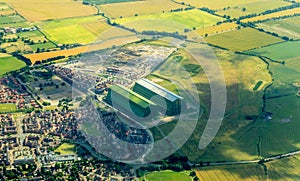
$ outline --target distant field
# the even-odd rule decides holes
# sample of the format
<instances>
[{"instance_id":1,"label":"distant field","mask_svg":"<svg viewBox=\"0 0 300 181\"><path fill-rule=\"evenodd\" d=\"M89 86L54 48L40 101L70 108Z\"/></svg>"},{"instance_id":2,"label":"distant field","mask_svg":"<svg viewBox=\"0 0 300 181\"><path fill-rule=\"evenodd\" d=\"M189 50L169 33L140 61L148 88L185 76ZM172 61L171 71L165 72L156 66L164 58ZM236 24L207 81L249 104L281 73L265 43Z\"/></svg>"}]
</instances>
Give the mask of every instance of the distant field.
<instances>
[{"instance_id":1,"label":"distant field","mask_svg":"<svg viewBox=\"0 0 300 181\"><path fill-rule=\"evenodd\" d=\"M263 166L259 164L233 165L219 166L203 167L196 170L197 177L201 180L220 180L225 181L256 180L266 181L269 180L279 181L284 180L300 180L299 170L300 164L300 160L299 155L295 155L297 156L293 156L265 163L266 167L265 171Z\"/></svg>"},{"instance_id":2,"label":"distant field","mask_svg":"<svg viewBox=\"0 0 300 181\"><path fill-rule=\"evenodd\" d=\"M77 2L72 0L53 0L49 1L33 0L24 0L20 1L12 0L4 0L8 3L14 8L23 16L30 21L34 22L39 21L51 19L56 19L74 17L85 16L95 14L97 13L97 9L95 7L83 5L81 2Z\"/></svg>"},{"instance_id":3,"label":"distant field","mask_svg":"<svg viewBox=\"0 0 300 181\"><path fill-rule=\"evenodd\" d=\"M104 4L117 3L124 2L139 1L137 0L84 0L84 2L87 2L91 4L95 4L97 5Z\"/></svg>"},{"instance_id":4,"label":"distant field","mask_svg":"<svg viewBox=\"0 0 300 181\"><path fill-rule=\"evenodd\" d=\"M169 0L149 0L147 1L126 2L120 3L108 4L104 5L100 5L100 10L105 13L105 14L111 18L113 18L128 17L136 15L149 14L157 13L165 11L165 12L176 9L181 8L185 8L187 7L173 2Z\"/></svg>"},{"instance_id":5,"label":"distant field","mask_svg":"<svg viewBox=\"0 0 300 181\"><path fill-rule=\"evenodd\" d=\"M294 9L290 9L283 11L281 11L269 14L258 16L246 19L240 20L243 22L256 22L262 20L272 19L273 18L280 17L288 15L293 15L297 13L299 14L300 10L300 8L292 8Z\"/></svg>"},{"instance_id":6,"label":"distant field","mask_svg":"<svg viewBox=\"0 0 300 181\"><path fill-rule=\"evenodd\" d=\"M1 56L0 59L0 76L6 73L7 72L14 71L12 70L17 70L25 66L26 64L22 61L16 58L9 55L5 56Z\"/></svg>"},{"instance_id":7,"label":"distant field","mask_svg":"<svg viewBox=\"0 0 300 181\"><path fill-rule=\"evenodd\" d=\"M78 47L71 49L55 51L39 53L31 54L29 54L23 55L28 58L34 63L37 61L46 60L46 59L55 57L60 56L66 56L77 55L81 53L89 52L103 49L110 48L113 46L118 46L133 42L140 40L140 39L135 36L130 36L126 37L121 37L104 41L101 43L91 45L87 46Z\"/></svg>"},{"instance_id":8,"label":"distant field","mask_svg":"<svg viewBox=\"0 0 300 181\"><path fill-rule=\"evenodd\" d=\"M286 42L261 48L249 51L249 53L266 56L272 59L280 61L291 58L296 57L300 57L300 53L297 48L294 47L300 47L300 41L294 41L290 42Z\"/></svg>"},{"instance_id":9,"label":"distant field","mask_svg":"<svg viewBox=\"0 0 300 181\"><path fill-rule=\"evenodd\" d=\"M91 16L89 17L73 18L61 20L43 22L38 24L47 37L48 38L58 44L71 44L78 43L85 44L89 43L94 42L96 38L111 27L107 24L105 19L101 16Z\"/></svg>"},{"instance_id":10,"label":"distant field","mask_svg":"<svg viewBox=\"0 0 300 181\"><path fill-rule=\"evenodd\" d=\"M191 29L194 28L201 28L207 26L216 24L219 21L223 20L223 18L217 17L202 11L194 9L192 10L177 12L158 13L154 14L137 16L138 17L121 18L114 20L114 21L127 27L133 28L139 31L154 30L154 31L183 32L185 28Z\"/></svg>"},{"instance_id":11,"label":"distant field","mask_svg":"<svg viewBox=\"0 0 300 181\"><path fill-rule=\"evenodd\" d=\"M23 41L19 40L16 42L8 43L4 43L0 45L1 48L6 48L4 49L8 52L6 53L12 53L18 51L30 51L32 50L29 45L25 44Z\"/></svg>"},{"instance_id":12,"label":"distant field","mask_svg":"<svg viewBox=\"0 0 300 181\"><path fill-rule=\"evenodd\" d=\"M261 28L262 28L267 31L272 32L274 32L280 35L281 36L286 36L293 39L300 39L300 24L290 23L292 22L286 21L289 19L285 19L281 20L276 20L270 21L256 25Z\"/></svg>"},{"instance_id":13,"label":"distant field","mask_svg":"<svg viewBox=\"0 0 300 181\"><path fill-rule=\"evenodd\" d=\"M33 51L37 51L38 47L40 49L45 49L45 50L53 48L57 47L56 46L56 45L50 42L45 42L47 43L39 43L31 45L29 45Z\"/></svg>"},{"instance_id":14,"label":"distant field","mask_svg":"<svg viewBox=\"0 0 300 181\"><path fill-rule=\"evenodd\" d=\"M5 16L0 16L0 24L3 24L16 23L25 21L21 16L17 15L9 15Z\"/></svg>"},{"instance_id":15,"label":"distant field","mask_svg":"<svg viewBox=\"0 0 300 181\"><path fill-rule=\"evenodd\" d=\"M29 22L21 21L23 22L14 23L4 24L0 24L0 28L8 27L12 27L16 28L19 27L28 28L32 27L32 23L31 25Z\"/></svg>"},{"instance_id":16,"label":"distant field","mask_svg":"<svg viewBox=\"0 0 300 181\"><path fill-rule=\"evenodd\" d=\"M64 143L60 145L55 151L56 152L58 152L63 155L66 154L75 154L75 147L76 145L68 143Z\"/></svg>"},{"instance_id":17,"label":"distant field","mask_svg":"<svg viewBox=\"0 0 300 181\"><path fill-rule=\"evenodd\" d=\"M194 31L190 32L187 33L188 37L192 39L198 38L198 36L202 36L202 37L206 35L206 33L208 37L209 36L216 34L225 32L235 30L238 26L237 24L233 23L223 23L219 25L208 26L203 28L199 28Z\"/></svg>"},{"instance_id":18,"label":"distant field","mask_svg":"<svg viewBox=\"0 0 300 181\"><path fill-rule=\"evenodd\" d=\"M145 180L148 181L173 181L177 180L184 181L191 181L192 179L187 173L179 172L170 171L166 170L168 171L153 172L145 175Z\"/></svg>"},{"instance_id":19,"label":"distant field","mask_svg":"<svg viewBox=\"0 0 300 181\"><path fill-rule=\"evenodd\" d=\"M223 33L211 36L204 38L208 43L232 50L237 51L244 51L272 44L278 43L283 41L282 39L272 36L254 29L248 28L241 28L243 29Z\"/></svg>"},{"instance_id":20,"label":"distant field","mask_svg":"<svg viewBox=\"0 0 300 181\"><path fill-rule=\"evenodd\" d=\"M2 113L15 112L17 110L17 106L14 104L1 104L0 102L0 113Z\"/></svg>"}]
</instances>

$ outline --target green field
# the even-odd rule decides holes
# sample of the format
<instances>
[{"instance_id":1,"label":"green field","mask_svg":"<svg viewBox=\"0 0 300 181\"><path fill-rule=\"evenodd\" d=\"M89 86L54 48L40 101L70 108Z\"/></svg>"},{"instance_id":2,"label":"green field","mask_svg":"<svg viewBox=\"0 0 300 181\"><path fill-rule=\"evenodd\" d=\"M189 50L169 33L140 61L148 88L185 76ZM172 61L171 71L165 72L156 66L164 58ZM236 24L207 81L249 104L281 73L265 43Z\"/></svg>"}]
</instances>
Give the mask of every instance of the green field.
<instances>
[{"instance_id":1,"label":"green field","mask_svg":"<svg viewBox=\"0 0 300 181\"><path fill-rule=\"evenodd\" d=\"M32 49L33 51L37 51L38 47L40 49L45 49L45 50L53 48L57 47L56 46L56 45L50 42L45 42L47 43L42 43L38 44L37 42L37 44L29 45Z\"/></svg>"},{"instance_id":2,"label":"green field","mask_svg":"<svg viewBox=\"0 0 300 181\"><path fill-rule=\"evenodd\" d=\"M96 40L97 37L110 28L110 27L102 16L91 16L87 17L75 18L43 22L39 24L39 25L47 37L48 38L58 44L69 44L78 43L85 44L90 43Z\"/></svg>"},{"instance_id":3,"label":"green field","mask_svg":"<svg viewBox=\"0 0 300 181\"><path fill-rule=\"evenodd\" d=\"M0 104L0 113L8 113L15 112L17 110L17 106L14 104Z\"/></svg>"},{"instance_id":4,"label":"green field","mask_svg":"<svg viewBox=\"0 0 300 181\"><path fill-rule=\"evenodd\" d=\"M8 72L12 71L17 70L25 66L26 64L22 61L14 57L10 56L6 56L4 57L0 57L0 76L6 73L7 72Z\"/></svg>"},{"instance_id":5,"label":"green field","mask_svg":"<svg viewBox=\"0 0 300 181\"><path fill-rule=\"evenodd\" d=\"M215 35L210 36L204 39L208 42L208 43L232 50L237 51L243 51L250 50L256 48L273 44L284 41L281 39L256 30L251 28L243 28L243 29L227 32Z\"/></svg>"},{"instance_id":6,"label":"green field","mask_svg":"<svg viewBox=\"0 0 300 181\"><path fill-rule=\"evenodd\" d=\"M191 181L192 179L188 174L183 172L178 172L170 171L166 170L168 171L153 172L145 175L144 177L145 181L180 181Z\"/></svg>"},{"instance_id":7,"label":"green field","mask_svg":"<svg viewBox=\"0 0 300 181\"><path fill-rule=\"evenodd\" d=\"M0 16L0 24L16 23L17 23L25 21L21 16L17 15L10 15L6 16ZM6 26L7 28L7 25Z\"/></svg>"},{"instance_id":8,"label":"green field","mask_svg":"<svg viewBox=\"0 0 300 181\"><path fill-rule=\"evenodd\" d=\"M135 17L121 18L114 20L115 22L134 29L138 31L154 30L155 31L179 32L183 32L185 28L189 29L203 27L216 24L219 21L223 20L222 18L214 16L205 12L198 10L194 9L194 10L183 11L179 12L173 12L159 13L146 15L142 15Z\"/></svg>"},{"instance_id":9,"label":"green field","mask_svg":"<svg viewBox=\"0 0 300 181\"><path fill-rule=\"evenodd\" d=\"M99 5L102 4L119 3L124 2L139 1L137 0L85 0L83 1L91 4Z\"/></svg>"},{"instance_id":10,"label":"green field","mask_svg":"<svg viewBox=\"0 0 300 181\"><path fill-rule=\"evenodd\" d=\"M75 149L76 145L68 143L64 143L60 145L55 151L56 152L58 152L63 155L66 154L75 154Z\"/></svg>"}]
</instances>

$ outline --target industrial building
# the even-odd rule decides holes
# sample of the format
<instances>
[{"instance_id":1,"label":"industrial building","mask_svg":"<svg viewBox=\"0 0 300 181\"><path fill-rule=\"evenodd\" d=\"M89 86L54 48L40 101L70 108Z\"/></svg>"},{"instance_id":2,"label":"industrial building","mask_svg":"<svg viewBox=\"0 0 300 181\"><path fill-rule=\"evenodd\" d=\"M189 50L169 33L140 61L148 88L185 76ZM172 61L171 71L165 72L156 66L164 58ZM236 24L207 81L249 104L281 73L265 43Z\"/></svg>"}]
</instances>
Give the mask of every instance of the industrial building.
<instances>
[{"instance_id":1,"label":"industrial building","mask_svg":"<svg viewBox=\"0 0 300 181\"><path fill-rule=\"evenodd\" d=\"M112 85L109 89L106 99L106 102L114 107L127 114L130 115L134 114L141 117L145 117L151 113L151 109L150 106L156 106L156 104L131 90L124 87L125 86L117 85Z\"/></svg>"},{"instance_id":2,"label":"industrial building","mask_svg":"<svg viewBox=\"0 0 300 181\"><path fill-rule=\"evenodd\" d=\"M181 107L181 103L183 98L177 95L155 83L149 80L143 78L143 79L138 80L135 84L133 88L133 91L142 96L152 101L158 105L165 108L166 110L166 114L169 115L176 115L180 113ZM167 105L165 106L162 105Z\"/></svg>"}]
</instances>

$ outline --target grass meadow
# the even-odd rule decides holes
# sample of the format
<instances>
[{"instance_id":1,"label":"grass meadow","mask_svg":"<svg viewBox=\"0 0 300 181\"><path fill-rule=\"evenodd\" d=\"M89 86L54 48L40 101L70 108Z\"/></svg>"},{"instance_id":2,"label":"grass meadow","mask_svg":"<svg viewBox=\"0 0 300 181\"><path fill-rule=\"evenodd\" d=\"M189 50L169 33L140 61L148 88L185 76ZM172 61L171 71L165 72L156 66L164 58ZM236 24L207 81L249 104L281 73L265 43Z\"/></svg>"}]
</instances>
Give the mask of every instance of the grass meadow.
<instances>
[{"instance_id":1,"label":"grass meadow","mask_svg":"<svg viewBox=\"0 0 300 181\"><path fill-rule=\"evenodd\" d=\"M0 57L0 76L8 72L20 69L21 68L26 66L26 64L22 61L16 58L9 55L4 56L4 55Z\"/></svg>"}]
</instances>

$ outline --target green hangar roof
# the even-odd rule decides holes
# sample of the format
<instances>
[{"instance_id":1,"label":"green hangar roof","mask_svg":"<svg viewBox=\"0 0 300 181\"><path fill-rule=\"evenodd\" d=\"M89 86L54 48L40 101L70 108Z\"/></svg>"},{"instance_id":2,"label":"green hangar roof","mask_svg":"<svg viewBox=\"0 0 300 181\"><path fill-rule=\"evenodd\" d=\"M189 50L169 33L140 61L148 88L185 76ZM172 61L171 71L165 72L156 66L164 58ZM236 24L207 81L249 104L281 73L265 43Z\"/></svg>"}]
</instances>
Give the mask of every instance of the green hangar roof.
<instances>
[{"instance_id":1,"label":"green hangar roof","mask_svg":"<svg viewBox=\"0 0 300 181\"><path fill-rule=\"evenodd\" d=\"M110 88L112 91L118 94L123 97L128 99L132 102L144 108L148 108L150 104L151 105L156 105L156 104L140 95L136 93L131 90L124 87L125 86L117 85L112 85Z\"/></svg>"},{"instance_id":2,"label":"green hangar roof","mask_svg":"<svg viewBox=\"0 0 300 181\"><path fill-rule=\"evenodd\" d=\"M182 97L177 95L172 92L149 80L143 78L139 80L135 83L143 87L144 87L149 90L153 92L158 95L159 95L167 100L168 100L172 102L178 99L183 99Z\"/></svg>"}]
</instances>

